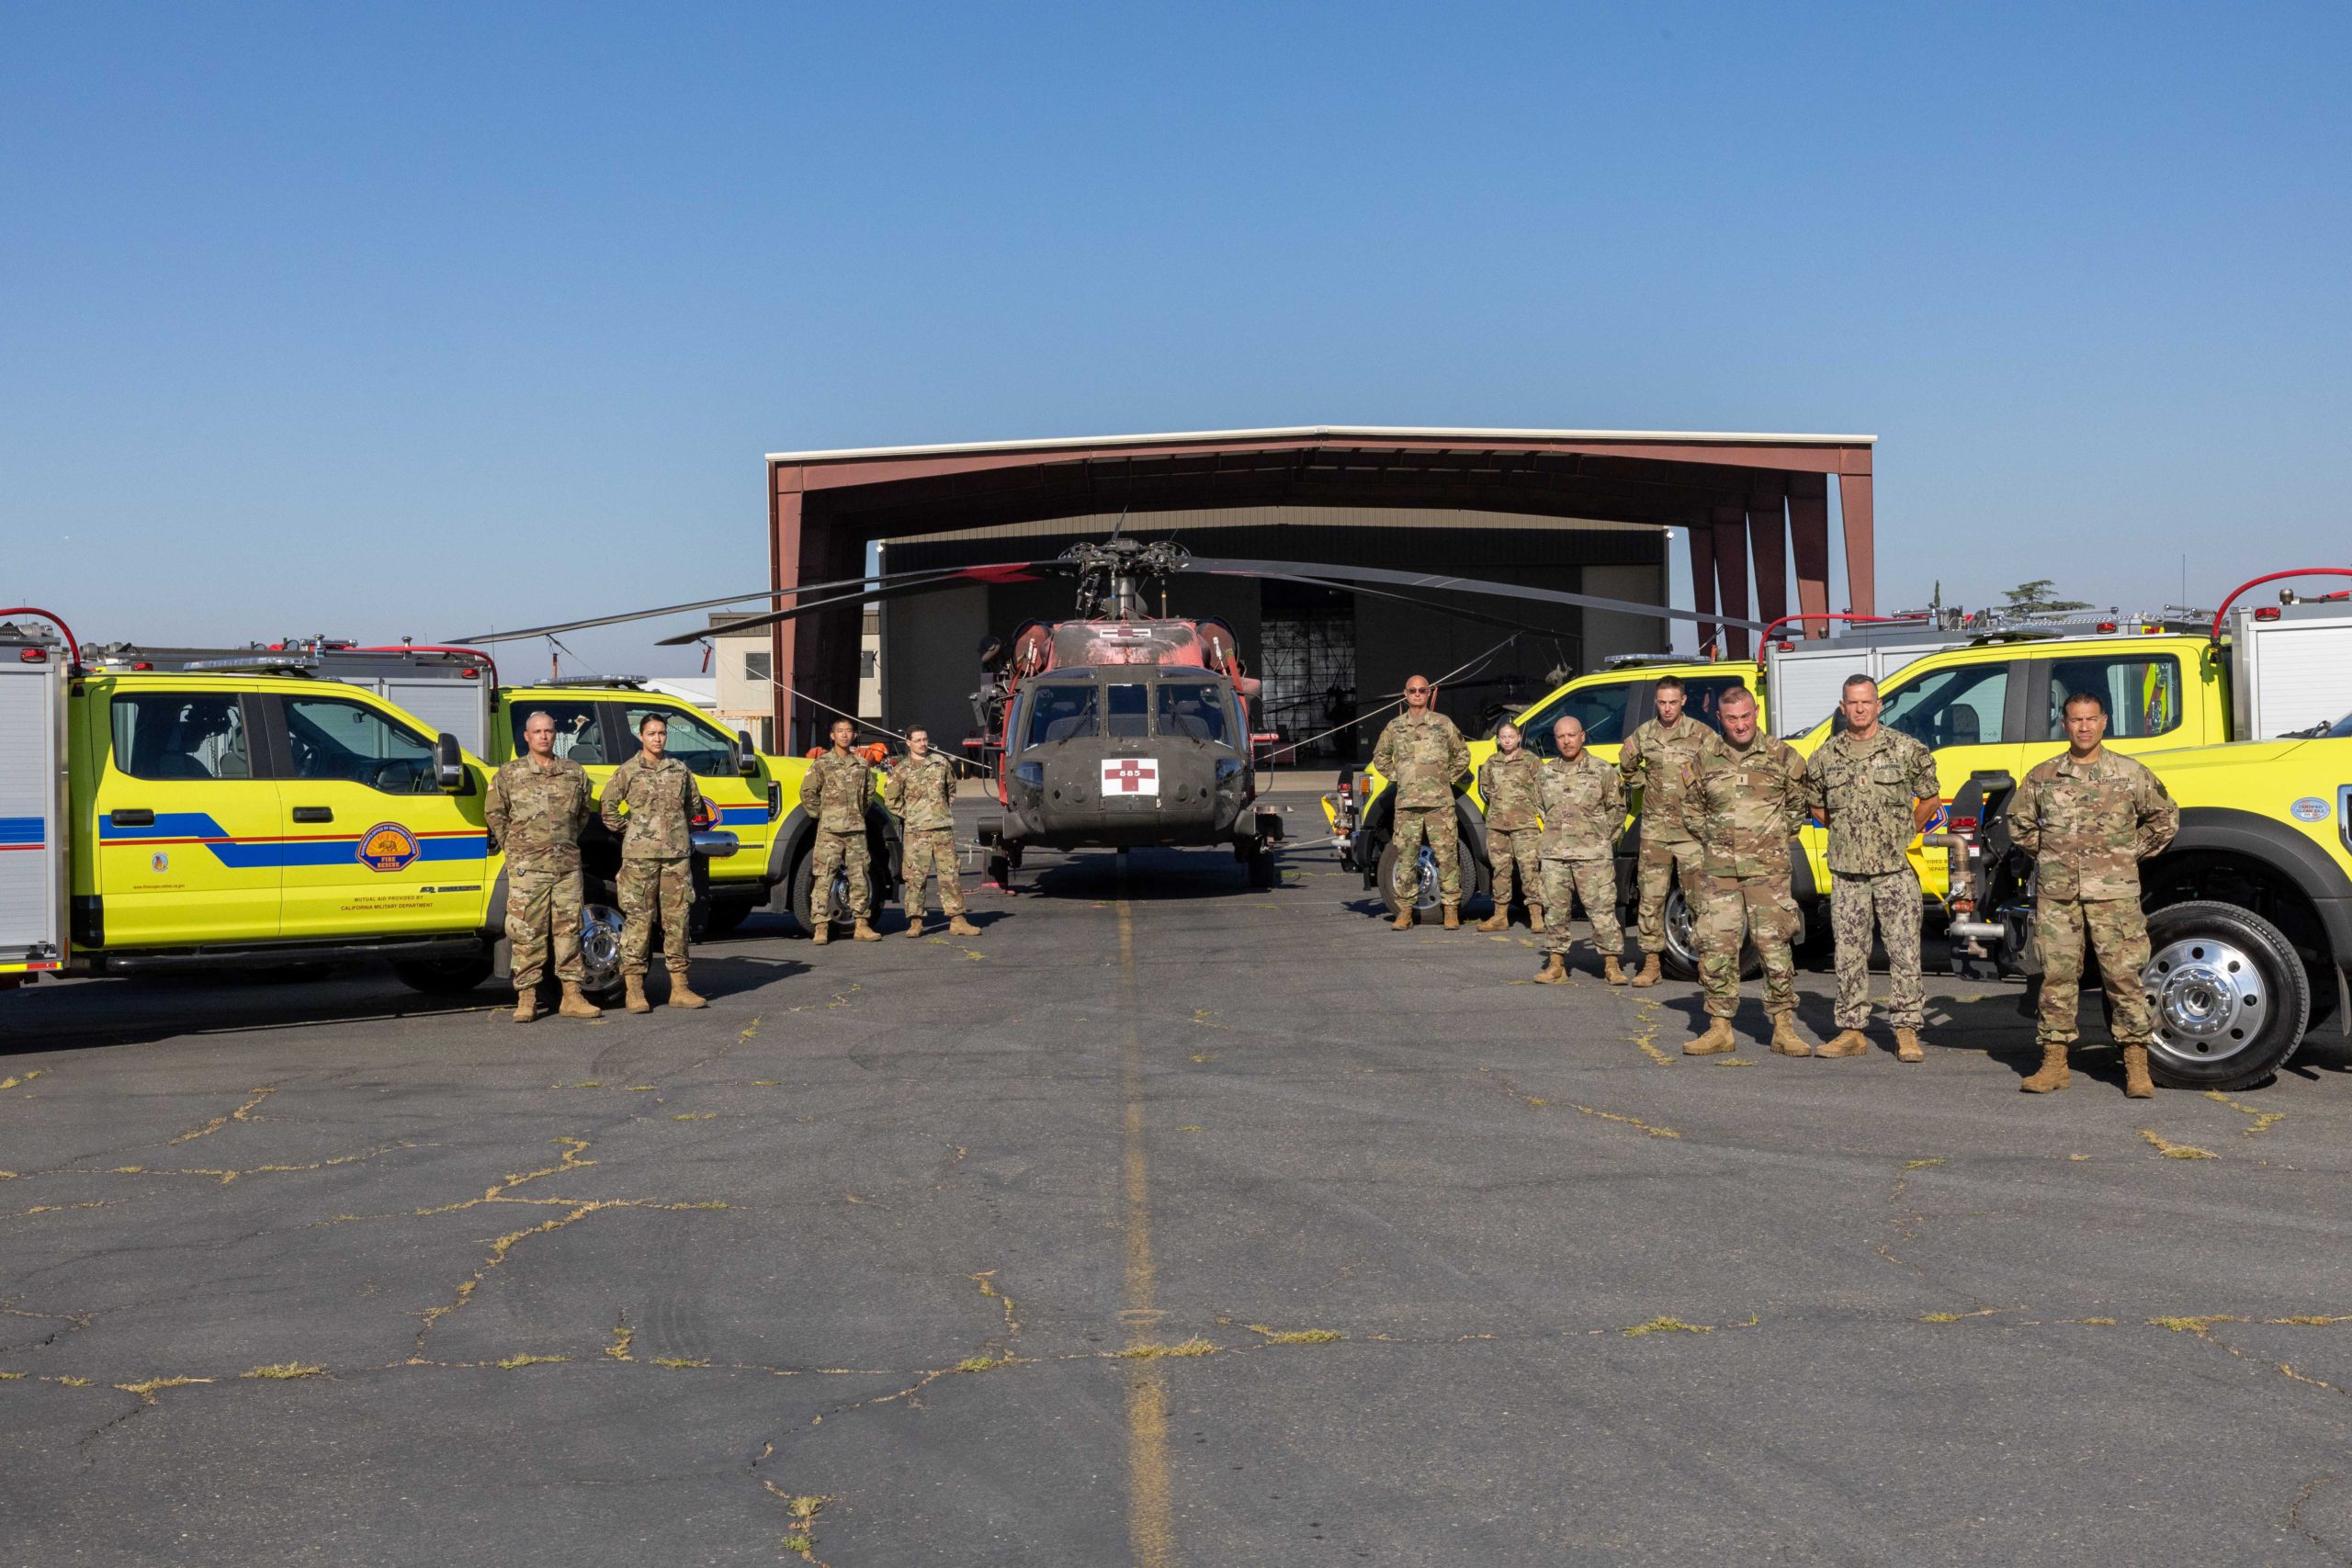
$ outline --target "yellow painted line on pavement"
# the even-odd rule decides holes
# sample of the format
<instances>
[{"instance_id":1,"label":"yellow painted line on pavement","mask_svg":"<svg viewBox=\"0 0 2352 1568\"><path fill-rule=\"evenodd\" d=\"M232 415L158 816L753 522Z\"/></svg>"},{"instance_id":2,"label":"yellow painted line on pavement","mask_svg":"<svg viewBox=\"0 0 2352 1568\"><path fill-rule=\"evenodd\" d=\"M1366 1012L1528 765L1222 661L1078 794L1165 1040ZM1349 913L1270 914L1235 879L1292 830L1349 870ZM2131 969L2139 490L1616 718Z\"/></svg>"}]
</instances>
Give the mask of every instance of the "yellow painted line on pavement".
<instances>
[{"instance_id":1,"label":"yellow painted line on pavement","mask_svg":"<svg viewBox=\"0 0 2352 1568\"><path fill-rule=\"evenodd\" d=\"M1143 1104L1143 1077L1130 902L1123 895L1117 902L1121 994L1125 1019L1123 1063L1125 1128L1123 1168L1123 1227L1125 1242L1125 1309L1122 1314L1130 1348L1151 1342L1157 1319ZM1139 1568L1168 1568L1174 1559L1166 1447L1168 1397L1166 1377L1154 1362L1141 1362L1130 1374L1125 1401L1128 1438L1129 1533L1133 1558Z\"/></svg>"}]
</instances>

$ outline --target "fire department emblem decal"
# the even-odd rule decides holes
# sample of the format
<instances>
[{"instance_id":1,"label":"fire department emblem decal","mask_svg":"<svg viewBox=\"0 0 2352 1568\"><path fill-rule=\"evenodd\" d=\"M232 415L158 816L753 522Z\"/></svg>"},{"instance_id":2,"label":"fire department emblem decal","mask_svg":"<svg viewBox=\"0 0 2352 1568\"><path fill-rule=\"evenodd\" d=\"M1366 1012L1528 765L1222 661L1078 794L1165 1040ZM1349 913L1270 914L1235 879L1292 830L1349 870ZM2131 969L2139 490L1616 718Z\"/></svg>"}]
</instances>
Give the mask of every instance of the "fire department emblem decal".
<instances>
[{"instance_id":1,"label":"fire department emblem decal","mask_svg":"<svg viewBox=\"0 0 2352 1568\"><path fill-rule=\"evenodd\" d=\"M360 839L357 855L359 862L377 873L399 872L417 859L421 852L415 837L399 823L384 822L370 829Z\"/></svg>"},{"instance_id":2,"label":"fire department emblem decal","mask_svg":"<svg viewBox=\"0 0 2352 1568\"><path fill-rule=\"evenodd\" d=\"M2320 823L2328 820L2331 809L2328 802L2318 797L2302 797L2293 802L2290 810L2297 819L2309 823Z\"/></svg>"},{"instance_id":3,"label":"fire department emblem decal","mask_svg":"<svg viewBox=\"0 0 2352 1568\"><path fill-rule=\"evenodd\" d=\"M151 869L156 873L167 872L169 865L169 855L164 852L155 852L151 858Z\"/></svg>"},{"instance_id":4,"label":"fire department emblem decal","mask_svg":"<svg viewBox=\"0 0 2352 1568\"><path fill-rule=\"evenodd\" d=\"M1125 795L1159 795L1159 786L1156 761L1151 759L1122 758L1105 760L1102 762L1101 787L1105 798Z\"/></svg>"}]
</instances>

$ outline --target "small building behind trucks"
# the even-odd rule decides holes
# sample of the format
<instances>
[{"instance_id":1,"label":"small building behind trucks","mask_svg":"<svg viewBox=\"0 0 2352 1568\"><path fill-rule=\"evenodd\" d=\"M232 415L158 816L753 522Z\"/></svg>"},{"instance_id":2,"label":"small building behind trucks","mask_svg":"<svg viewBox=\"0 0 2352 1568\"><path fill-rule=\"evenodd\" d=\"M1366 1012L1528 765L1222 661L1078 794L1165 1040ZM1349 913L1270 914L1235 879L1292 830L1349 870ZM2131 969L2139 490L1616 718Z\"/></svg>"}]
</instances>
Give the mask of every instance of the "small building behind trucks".
<instances>
[{"instance_id":1,"label":"small building behind trucks","mask_svg":"<svg viewBox=\"0 0 2352 1568\"><path fill-rule=\"evenodd\" d=\"M84 655L60 623L57 636L11 624L0 636L9 679L0 689L0 754L28 758L55 745L55 770L0 773L0 816L30 848L0 855L9 897L0 902L0 980L54 974L120 974L378 957L422 991L465 991L497 972L504 915L504 871L482 821L490 764L365 683L334 679L316 652L264 650L213 659ZM617 977L617 920L584 940L594 989ZM696 863L732 852L733 839L717 830L696 834ZM34 888L62 888L63 901L34 899ZM611 876L584 845L592 879Z\"/></svg>"}]
</instances>

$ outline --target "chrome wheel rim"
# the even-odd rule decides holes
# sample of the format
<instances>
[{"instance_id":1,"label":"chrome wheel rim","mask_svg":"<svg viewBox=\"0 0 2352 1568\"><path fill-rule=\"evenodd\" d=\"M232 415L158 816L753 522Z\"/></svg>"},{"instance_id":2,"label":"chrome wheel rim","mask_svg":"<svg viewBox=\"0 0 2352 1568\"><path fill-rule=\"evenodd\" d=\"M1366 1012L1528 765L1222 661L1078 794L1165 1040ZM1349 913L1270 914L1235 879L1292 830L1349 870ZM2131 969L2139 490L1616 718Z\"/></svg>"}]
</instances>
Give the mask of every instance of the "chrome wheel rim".
<instances>
[{"instance_id":1,"label":"chrome wheel rim","mask_svg":"<svg viewBox=\"0 0 2352 1568\"><path fill-rule=\"evenodd\" d=\"M625 919L619 911L608 906L589 903L582 910L581 940L585 987L594 990L606 988L617 980L621 955L621 936Z\"/></svg>"},{"instance_id":2,"label":"chrome wheel rim","mask_svg":"<svg viewBox=\"0 0 2352 1568\"><path fill-rule=\"evenodd\" d=\"M1414 862L1417 880L1413 907L1418 912L1434 909L1441 901L1436 857L1430 847L1425 843L1419 846ZM1401 856L1397 863L1398 872L1402 871L1404 863ZM1396 889L1393 884L1390 890L1392 898L1396 898ZM1402 898L1396 898L1396 902L1401 906Z\"/></svg>"},{"instance_id":3,"label":"chrome wheel rim","mask_svg":"<svg viewBox=\"0 0 2352 1568\"><path fill-rule=\"evenodd\" d=\"M2268 988L2252 954L2227 942L2203 936L2172 942L2154 953L2141 976L2154 1016L2153 1048L2159 1055L2188 1065L2206 1065L2224 1061L2250 1048L2268 1012Z\"/></svg>"},{"instance_id":4,"label":"chrome wheel rim","mask_svg":"<svg viewBox=\"0 0 2352 1568\"><path fill-rule=\"evenodd\" d=\"M1680 958L1695 966L1698 952L1695 930L1695 917L1690 901L1679 887L1669 892L1664 909L1664 930L1667 942Z\"/></svg>"}]
</instances>

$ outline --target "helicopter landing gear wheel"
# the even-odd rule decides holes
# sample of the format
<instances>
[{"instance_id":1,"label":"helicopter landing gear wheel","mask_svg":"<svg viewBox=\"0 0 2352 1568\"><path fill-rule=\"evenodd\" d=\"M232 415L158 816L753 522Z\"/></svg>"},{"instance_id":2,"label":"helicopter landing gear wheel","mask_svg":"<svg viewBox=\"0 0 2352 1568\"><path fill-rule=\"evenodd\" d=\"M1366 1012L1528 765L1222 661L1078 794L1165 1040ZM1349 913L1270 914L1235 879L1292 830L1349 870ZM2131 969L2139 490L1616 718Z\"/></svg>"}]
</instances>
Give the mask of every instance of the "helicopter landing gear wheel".
<instances>
[{"instance_id":1,"label":"helicopter landing gear wheel","mask_svg":"<svg viewBox=\"0 0 2352 1568\"><path fill-rule=\"evenodd\" d=\"M1270 845L1261 840L1255 845L1247 861L1249 886L1257 890L1270 889L1280 886L1280 869Z\"/></svg>"}]
</instances>

